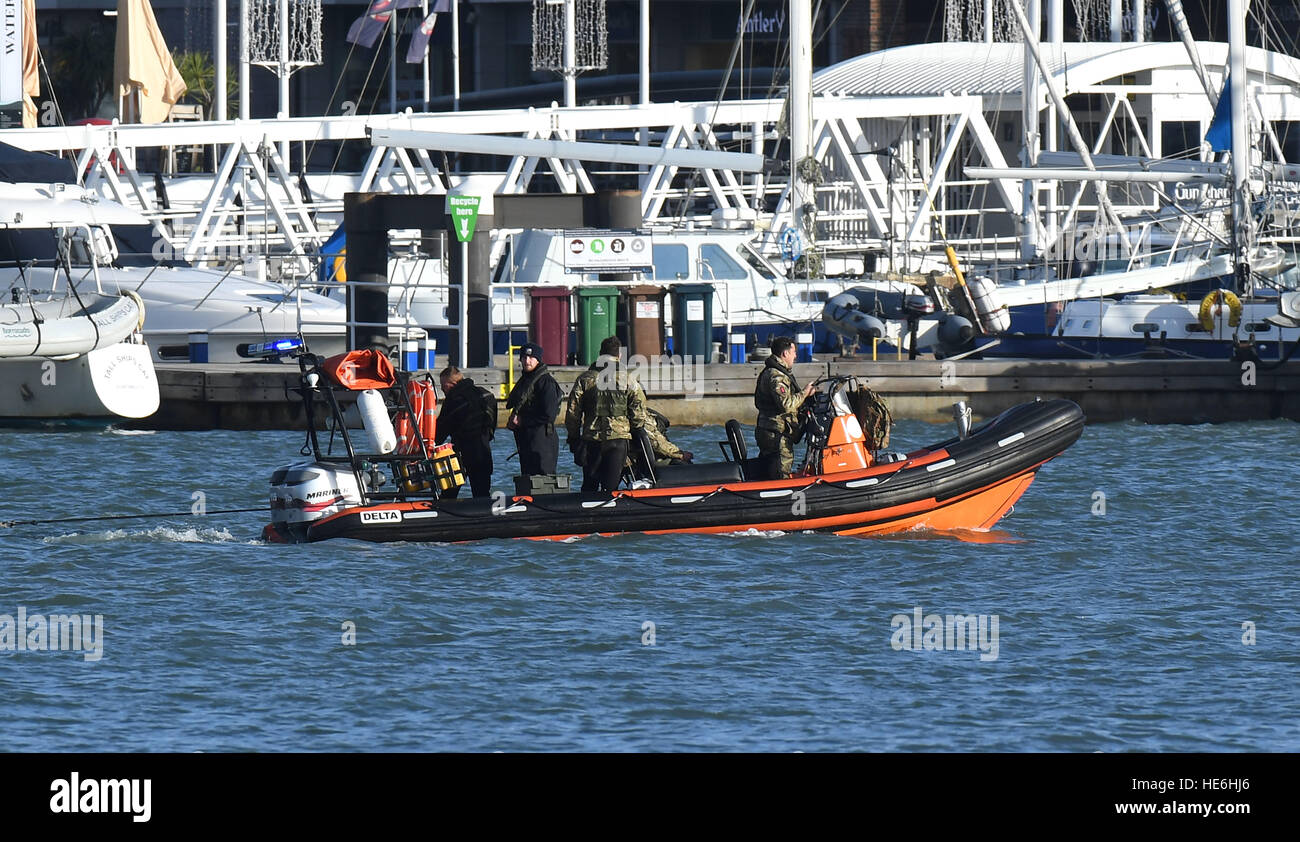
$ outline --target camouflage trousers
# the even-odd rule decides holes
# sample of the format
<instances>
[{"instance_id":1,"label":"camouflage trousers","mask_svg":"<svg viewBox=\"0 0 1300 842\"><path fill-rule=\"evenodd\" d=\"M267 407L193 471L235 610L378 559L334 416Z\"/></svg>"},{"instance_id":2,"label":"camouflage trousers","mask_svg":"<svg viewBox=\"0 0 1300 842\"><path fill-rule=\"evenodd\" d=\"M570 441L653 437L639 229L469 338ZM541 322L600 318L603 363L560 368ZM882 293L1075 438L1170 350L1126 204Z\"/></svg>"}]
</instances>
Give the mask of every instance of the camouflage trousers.
<instances>
[{"instance_id":1,"label":"camouflage trousers","mask_svg":"<svg viewBox=\"0 0 1300 842\"><path fill-rule=\"evenodd\" d=\"M792 471L794 456L795 438L770 430L759 428L755 430L755 440L759 450L759 459L763 461L765 474L768 479L782 479L790 477Z\"/></svg>"}]
</instances>

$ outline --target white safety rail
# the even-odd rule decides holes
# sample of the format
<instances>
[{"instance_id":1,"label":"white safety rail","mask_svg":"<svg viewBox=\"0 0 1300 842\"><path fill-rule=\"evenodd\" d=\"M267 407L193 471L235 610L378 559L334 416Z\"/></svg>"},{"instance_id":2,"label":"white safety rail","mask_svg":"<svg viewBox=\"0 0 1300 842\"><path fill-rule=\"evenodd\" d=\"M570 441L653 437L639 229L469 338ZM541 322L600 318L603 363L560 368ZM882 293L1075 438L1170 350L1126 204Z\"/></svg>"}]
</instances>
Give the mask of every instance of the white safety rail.
<instances>
[{"instance_id":1,"label":"white safety rail","mask_svg":"<svg viewBox=\"0 0 1300 842\"><path fill-rule=\"evenodd\" d=\"M74 154L87 186L140 210L157 222L170 245L196 262L210 265L276 254L289 257L283 275L305 275L316 246L341 222L343 194L353 191L440 194L463 176L446 171L459 151L482 150L496 165L497 192L587 194L606 189L639 191L643 225L706 225L722 220L752 220L764 253L774 256L791 221L787 163L771 160L783 153L784 99L698 102L185 123L32 128L5 132L5 142L27 149ZM866 251L904 259L947 241L972 260L1013 253L1024 222L1021 178L1004 177L1018 161L1014 82L1000 77L973 93L947 93L933 80L905 84L929 64L927 46L875 53L883 70L860 69L840 82L833 69L817 74L811 137L820 172L815 185L817 247L829 253ZM1161 156L1160 118L1205 123L1212 112L1177 45L1144 44L1113 56L1088 53L1071 63L1069 93L1086 93L1098 102L1081 116L1096 152L1120 144L1128 154ZM1300 97L1284 81L1300 77L1290 61L1256 50L1262 83L1252 85L1252 104L1272 131L1269 121L1300 117ZM1039 243L1049 243L1066 219L1084 222L1096 213L1096 192L1040 182L1044 211L1032 221ZM361 142L371 149L357 172L298 172L294 169L307 153L329 160L346 141ZM204 148L213 172L156 176L136 162L164 160L174 147ZM1117 185L1112 201L1121 214L1149 213L1162 203L1148 186ZM676 154L693 152L759 155L776 165L762 170L716 163L684 166ZM1125 72L1154 74L1130 85L1108 79L1121 57ZM404 138L462 136L439 147ZM612 143L638 151L625 157L600 153ZM883 93L860 88L887 70L894 75L872 84ZM971 178L963 171L980 166L991 176ZM536 147L519 146L510 140L548 142ZM282 156L290 148L293 166Z\"/></svg>"},{"instance_id":2,"label":"white safety rail","mask_svg":"<svg viewBox=\"0 0 1300 842\"><path fill-rule=\"evenodd\" d=\"M311 270L305 259L341 220L342 198L347 191L443 194L448 177L442 152L425 148L375 145L358 173L296 173L287 166L280 151L287 145L296 162L315 145L364 140L384 132L442 132L636 147L644 126L651 146L662 150L661 164L602 162L598 170L583 158L544 154L504 156L499 192L507 195L536 191L586 194L601 189L635 189L641 193L644 224L708 224L714 212L755 212L769 254L777 252L779 236L790 223L787 176L782 173L712 166L700 169L673 163L673 151L741 152L771 158L776 154L784 99L442 113L204 122L180 124L46 127L6 132L6 142L27 149L74 154L87 186L139 210L158 222L170 245L200 264L223 263L233 256L273 252L296 257L285 273L302 275ZM816 191L822 248L929 248L932 233L971 210L939 198L948 177L961 178L954 153L959 149L990 167L1007 166L984 116L980 97L943 95L922 97L816 97L814 103L813 143L826 175ZM909 146L888 172L873 152L884 126L897 133L897 125L911 125L918 137L941 125L943 139L928 156ZM216 172L156 176L137 167L138 160L158 160L171 147L212 149ZM999 205L982 211L1013 213L1019 200L1014 182L994 182Z\"/></svg>"}]
</instances>

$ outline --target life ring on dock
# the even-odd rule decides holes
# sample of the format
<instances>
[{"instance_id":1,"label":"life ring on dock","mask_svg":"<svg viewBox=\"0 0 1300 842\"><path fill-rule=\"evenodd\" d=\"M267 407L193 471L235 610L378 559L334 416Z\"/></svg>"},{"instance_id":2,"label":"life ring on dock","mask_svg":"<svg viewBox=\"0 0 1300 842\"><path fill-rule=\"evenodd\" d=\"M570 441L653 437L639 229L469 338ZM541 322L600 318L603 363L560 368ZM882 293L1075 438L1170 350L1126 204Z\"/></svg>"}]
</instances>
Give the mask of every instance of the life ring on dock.
<instances>
[{"instance_id":1,"label":"life ring on dock","mask_svg":"<svg viewBox=\"0 0 1300 842\"><path fill-rule=\"evenodd\" d=\"M1215 325L1215 318L1221 315L1222 306L1225 302L1229 308L1229 326L1236 327L1241 323L1242 305L1240 300L1233 292L1219 288L1209 293L1202 299L1199 310L1199 321L1202 327L1208 332L1213 332Z\"/></svg>"}]
</instances>

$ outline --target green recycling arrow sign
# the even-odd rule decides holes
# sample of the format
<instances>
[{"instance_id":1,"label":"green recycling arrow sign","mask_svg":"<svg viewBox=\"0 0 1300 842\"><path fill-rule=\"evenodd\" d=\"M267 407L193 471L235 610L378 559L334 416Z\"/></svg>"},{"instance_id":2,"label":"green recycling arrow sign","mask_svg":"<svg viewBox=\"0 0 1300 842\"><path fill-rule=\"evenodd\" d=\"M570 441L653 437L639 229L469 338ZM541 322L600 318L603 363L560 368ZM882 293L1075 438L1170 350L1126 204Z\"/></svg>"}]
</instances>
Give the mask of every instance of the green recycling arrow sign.
<instances>
[{"instance_id":1,"label":"green recycling arrow sign","mask_svg":"<svg viewBox=\"0 0 1300 842\"><path fill-rule=\"evenodd\" d=\"M454 230L458 241L463 242L469 242L473 238L475 230L481 197L464 195L447 195L446 200L446 211L452 217Z\"/></svg>"}]
</instances>

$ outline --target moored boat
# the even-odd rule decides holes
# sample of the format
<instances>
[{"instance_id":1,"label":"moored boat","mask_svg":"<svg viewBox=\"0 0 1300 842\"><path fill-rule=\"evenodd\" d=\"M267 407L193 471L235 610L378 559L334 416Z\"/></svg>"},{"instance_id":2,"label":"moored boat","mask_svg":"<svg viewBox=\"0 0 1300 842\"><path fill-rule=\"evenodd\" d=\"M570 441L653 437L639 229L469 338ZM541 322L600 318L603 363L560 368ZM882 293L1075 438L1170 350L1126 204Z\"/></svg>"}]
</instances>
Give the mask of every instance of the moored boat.
<instances>
[{"instance_id":1,"label":"moored boat","mask_svg":"<svg viewBox=\"0 0 1300 842\"><path fill-rule=\"evenodd\" d=\"M906 454L887 453L851 397L860 388L850 377L822 380L809 410L807 457L793 478L764 479L760 460L750 459L738 422L727 423L722 462L655 468L651 460L638 457L635 486L612 493L495 494L492 498L439 500L439 483L452 474L419 427L412 424L411 380L402 371L377 379L337 377L338 365L304 354L300 392L308 420L323 406L330 412L330 442L340 444L342 453L323 448L314 427L308 430L310 457L276 470L271 479L271 521L263 532L268 541L312 542L341 537L373 541L453 542L491 538L561 539L594 534L728 533L751 530L824 531L844 535L880 534L917 528L982 530L992 527L1026 491L1041 467L1071 445L1082 432L1084 413L1067 399L1022 403L958 436ZM364 397L367 437L355 437L344 422L343 405L369 387L384 400L378 413L372 397ZM391 434L395 425L406 436Z\"/></svg>"}]
</instances>

